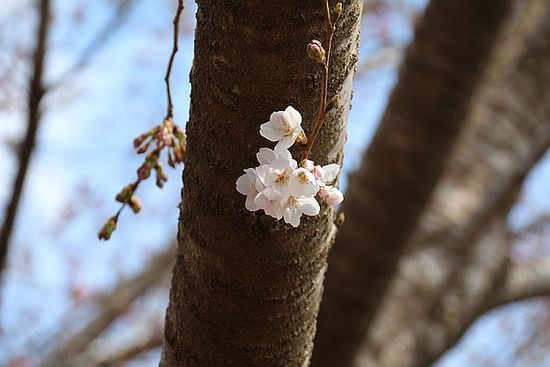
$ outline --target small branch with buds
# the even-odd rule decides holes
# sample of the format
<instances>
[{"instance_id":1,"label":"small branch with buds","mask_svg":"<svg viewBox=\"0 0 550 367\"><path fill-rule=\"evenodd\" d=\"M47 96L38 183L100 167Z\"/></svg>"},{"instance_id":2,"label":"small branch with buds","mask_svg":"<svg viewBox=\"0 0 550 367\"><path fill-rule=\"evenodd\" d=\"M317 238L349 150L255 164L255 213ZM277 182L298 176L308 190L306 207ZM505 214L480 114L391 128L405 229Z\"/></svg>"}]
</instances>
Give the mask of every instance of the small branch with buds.
<instances>
[{"instance_id":1,"label":"small branch with buds","mask_svg":"<svg viewBox=\"0 0 550 367\"><path fill-rule=\"evenodd\" d=\"M342 3L337 3L331 15L331 12L328 0L325 0L325 7L326 46L326 51L320 41L316 40L311 40L306 49L308 57L322 66L322 78L319 108L318 113L315 121L313 130L309 138L305 138L305 134L301 140L304 145L301 161L307 160L316 139L328 112L335 106L338 101L338 95L336 95L328 101L328 80L333 36L335 31L335 23L339 18L342 12Z\"/></svg>"},{"instance_id":2,"label":"small branch with buds","mask_svg":"<svg viewBox=\"0 0 550 367\"><path fill-rule=\"evenodd\" d=\"M150 177L152 171L154 170L156 175L156 185L161 189L168 178L164 171L160 157L162 152L166 147L167 155L167 162L170 167L175 168L176 164L183 163L186 151L186 136L184 132L173 120L173 106L170 85L170 78L173 62L178 49L179 22L184 6L183 0L179 0L173 22L173 47L168 63L165 78L167 97L167 112L162 122L148 131L135 138L133 144L138 154L145 154L152 145L154 148L147 153L143 162L137 171L137 177L135 181L127 185L116 195L115 199L122 204L116 214L108 219L98 234L99 240L109 240L117 225L119 216L127 205L135 214L141 210L141 201L135 194L140 183Z\"/></svg>"}]
</instances>

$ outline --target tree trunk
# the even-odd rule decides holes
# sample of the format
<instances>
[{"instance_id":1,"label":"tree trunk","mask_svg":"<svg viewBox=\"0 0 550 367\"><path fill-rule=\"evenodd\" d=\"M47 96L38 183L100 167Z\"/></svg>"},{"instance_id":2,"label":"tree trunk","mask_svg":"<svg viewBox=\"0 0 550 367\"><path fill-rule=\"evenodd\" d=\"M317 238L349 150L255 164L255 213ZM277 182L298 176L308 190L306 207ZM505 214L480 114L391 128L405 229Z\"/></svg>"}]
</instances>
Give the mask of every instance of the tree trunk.
<instances>
[{"instance_id":1,"label":"tree trunk","mask_svg":"<svg viewBox=\"0 0 550 367\"><path fill-rule=\"evenodd\" d=\"M410 47L402 68L399 81L393 93L380 127L364 158L362 166L352 177L343 210L346 215L346 223L338 237L338 242L330 256L331 269L327 277L325 296L319 316L319 325L313 362L313 366L347 366L351 365L366 335L366 331L395 272L399 258L443 170L452 147L458 136L471 100L482 76L499 29L509 13L510 1L493 2L441 0L432 0L416 31L415 39Z\"/></svg>"},{"instance_id":2,"label":"tree trunk","mask_svg":"<svg viewBox=\"0 0 550 367\"><path fill-rule=\"evenodd\" d=\"M306 57L305 47L310 38L324 39L323 1L227 1L198 0L195 58L191 75L192 89L184 188L179 231L179 245L166 320L162 366L303 366L308 364L326 265L326 258L335 234L334 211L323 205L318 216L305 218L297 229L257 212L253 213L245 209L243 196L235 191L235 182L245 168L256 166L255 155L259 147L268 145L259 135L259 125L268 120L271 112L292 105L302 113L306 134L311 131L319 99L320 69ZM351 98L351 84L356 64L361 2L357 0L345 0L343 15L338 22L334 42L329 94L339 93L341 104L330 112L311 156L317 162L323 164L341 162L346 120Z\"/></svg>"}]
</instances>

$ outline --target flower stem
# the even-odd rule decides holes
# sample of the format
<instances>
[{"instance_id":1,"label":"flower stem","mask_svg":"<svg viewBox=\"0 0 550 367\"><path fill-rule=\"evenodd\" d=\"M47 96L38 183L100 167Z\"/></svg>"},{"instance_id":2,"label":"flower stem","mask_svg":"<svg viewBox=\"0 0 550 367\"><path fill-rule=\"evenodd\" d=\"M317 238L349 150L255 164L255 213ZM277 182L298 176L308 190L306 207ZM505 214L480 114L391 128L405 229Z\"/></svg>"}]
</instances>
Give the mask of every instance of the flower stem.
<instances>
[{"instance_id":1,"label":"flower stem","mask_svg":"<svg viewBox=\"0 0 550 367\"><path fill-rule=\"evenodd\" d=\"M307 159L309 155L327 114L328 84L329 71L333 36L334 35L335 27L332 21L329 3L329 0L325 0L325 16L326 38L326 59L322 65L322 78L320 100L318 113L314 124L314 128L310 136L307 137L307 143L304 148L302 154L302 161Z\"/></svg>"}]
</instances>

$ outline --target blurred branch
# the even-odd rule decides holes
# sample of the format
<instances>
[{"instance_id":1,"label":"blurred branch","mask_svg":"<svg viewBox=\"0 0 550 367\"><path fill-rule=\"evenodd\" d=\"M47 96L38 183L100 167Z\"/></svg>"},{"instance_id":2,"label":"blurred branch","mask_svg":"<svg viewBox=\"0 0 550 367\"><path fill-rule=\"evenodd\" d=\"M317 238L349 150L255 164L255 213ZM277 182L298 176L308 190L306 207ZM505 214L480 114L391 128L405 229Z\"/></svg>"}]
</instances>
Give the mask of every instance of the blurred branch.
<instances>
[{"instance_id":1,"label":"blurred branch","mask_svg":"<svg viewBox=\"0 0 550 367\"><path fill-rule=\"evenodd\" d=\"M520 238L537 232L541 230L550 225L550 213L545 213L536 218L532 221L523 227L514 232L513 235L516 238Z\"/></svg>"},{"instance_id":2,"label":"blurred branch","mask_svg":"<svg viewBox=\"0 0 550 367\"><path fill-rule=\"evenodd\" d=\"M95 366L107 367L108 366L118 366L122 364L138 357L142 354L162 346L163 338L163 332L162 328L155 328L147 335L141 335L130 344L111 352L106 352L95 361Z\"/></svg>"},{"instance_id":3,"label":"blurred branch","mask_svg":"<svg viewBox=\"0 0 550 367\"><path fill-rule=\"evenodd\" d=\"M540 21L546 19L543 12L530 24L537 24L536 32L528 37L522 56L510 66L504 76L485 89L471 115L472 126L467 129L447 172L415 236L410 255L401 265L400 276L395 281L370 336L362 357L366 361L370 360L385 366L404 366L398 359L408 361L407 367L429 365L457 341L475 319L488 309L487 299L493 298L495 288L504 283L508 261L506 243L512 236L499 240L498 218L506 214L527 174L550 146L550 93L543 88L550 82L550 69L547 65L550 57L550 26ZM510 38L503 37L508 49ZM407 353L405 360L400 353Z\"/></svg>"},{"instance_id":4,"label":"blurred branch","mask_svg":"<svg viewBox=\"0 0 550 367\"><path fill-rule=\"evenodd\" d=\"M317 332L311 366L349 366L356 357L393 278L396 274L399 261L446 168L454 146L465 123L465 119L491 60L491 50L495 46L499 32L510 14L512 1L502 1L490 4L473 0L461 1L431 0L416 29L415 37L408 49L402 64L398 81L377 132L364 156L361 168L350 177L347 198L343 205L346 220L329 255L329 269L326 276L324 294L319 313Z\"/></svg>"},{"instance_id":5,"label":"blurred branch","mask_svg":"<svg viewBox=\"0 0 550 367\"><path fill-rule=\"evenodd\" d=\"M27 129L25 137L21 145L19 153L19 165L12 188L13 190L6 208L5 215L0 234L0 275L4 268L7 260L10 240L12 233L30 161L35 144L36 136L41 116L41 104L45 91L43 83L44 63L46 52L46 46L49 30L51 9L49 0L40 0L39 7L39 24L37 28L37 42L32 61L33 63L33 73L29 85L27 113Z\"/></svg>"},{"instance_id":6,"label":"blurred branch","mask_svg":"<svg viewBox=\"0 0 550 367\"><path fill-rule=\"evenodd\" d=\"M125 312L134 301L145 293L148 289L157 284L165 278L171 269L175 259L176 244L174 241L169 248L154 257L143 272L132 278L121 280L112 292L98 300L99 308L97 315L63 342L58 345L55 350L46 357L42 365L44 367L53 367L62 365L66 361L77 355L86 349L88 345L110 326L112 322Z\"/></svg>"},{"instance_id":7,"label":"blurred branch","mask_svg":"<svg viewBox=\"0 0 550 367\"><path fill-rule=\"evenodd\" d=\"M385 47L378 50L373 54L368 56L364 61L359 64L357 69L358 75L367 74L377 70L381 68L388 67L386 68L393 67L399 65L403 58L404 50L400 47L392 46L394 47Z\"/></svg>"},{"instance_id":8,"label":"blurred branch","mask_svg":"<svg viewBox=\"0 0 550 367\"><path fill-rule=\"evenodd\" d=\"M104 25L76 59L72 65L47 87L48 92L55 89L65 83L81 69L87 66L93 56L109 39L113 34L124 22L135 0L119 0L116 10L110 20Z\"/></svg>"},{"instance_id":9,"label":"blurred branch","mask_svg":"<svg viewBox=\"0 0 550 367\"><path fill-rule=\"evenodd\" d=\"M490 305L492 307L542 296L550 296L550 259L546 258L536 263L514 264L510 264L506 279L501 287L500 296L495 298L496 302Z\"/></svg>"}]
</instances>

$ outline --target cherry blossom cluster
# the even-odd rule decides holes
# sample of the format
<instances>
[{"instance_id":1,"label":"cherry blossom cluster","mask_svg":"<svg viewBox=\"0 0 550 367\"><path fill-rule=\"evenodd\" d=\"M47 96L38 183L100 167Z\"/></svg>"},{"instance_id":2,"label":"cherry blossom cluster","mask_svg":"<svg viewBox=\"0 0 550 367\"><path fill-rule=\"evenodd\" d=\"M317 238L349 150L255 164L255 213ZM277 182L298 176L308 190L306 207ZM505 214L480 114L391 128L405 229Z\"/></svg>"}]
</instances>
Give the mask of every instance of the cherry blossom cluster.
<instances>
[{"instance_id":1,"label":"cherry blossom cluster","mask_svg":"<svg viewBox=\"0 0 550 367\"><path fill-rule=\"evenodd\" d=\"M251 211L263 210L266 214L278 220L282 219L294 227L299 227L301 215L316 216L321 209L316 196L330 205L336 205L343 201L343 194L334 186L340 167L337 163L321 166L308 159L303 160L299 166L288 150L295 142L306 139L301 126L302 119L301 114L291 106L282 111L277 111L272 113L269 121L260 126L260 135L273 142L277 142L274 149L266 148L260 148L256 156L259 164L256 168L245 169L243 174L236 180L236 188L238 192L246 196L245 207Z\"/></svg>"}]
</instances>

